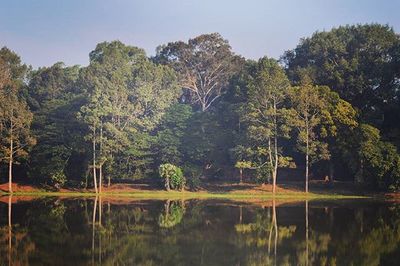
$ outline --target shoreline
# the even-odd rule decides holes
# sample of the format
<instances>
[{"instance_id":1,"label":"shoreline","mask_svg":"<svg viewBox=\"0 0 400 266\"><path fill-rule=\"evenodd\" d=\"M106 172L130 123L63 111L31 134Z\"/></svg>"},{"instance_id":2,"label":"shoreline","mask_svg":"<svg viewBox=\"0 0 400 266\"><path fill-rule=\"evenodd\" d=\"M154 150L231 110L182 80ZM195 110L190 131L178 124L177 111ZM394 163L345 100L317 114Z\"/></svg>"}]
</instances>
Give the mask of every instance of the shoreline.
<instances>
[{"instance_id":1,"label":"shoreline","mask_svg":"<svg viewBox=\"0 0 400 266\"><path fill-rule=\"evenodd\" d=\"M119 198L146 199L209 199L266 200L280 199L287 200L317 200L356 199L387 200L400 201L400 193L383 193L357 190L349 184L338 183L334 188L321 185L321 183L314 183L308 194L301 190L301 185L297 183L282 184L278 185L275 195L272 192L271 185L261 185L249 183L238 184L236 183L217 183L200 188L197 190L171 191L167 191L159 187L143 184L114 184L110 187L104 187L102 193L95 193L93 189L68 189L64 188L57 191L46 190L45 188L31 186L14 183L12 195L7 191L6 184L0 184L0 197L11 195L17 197L88 197L92 198L97 196Z\"/></svg>"}]
</instances>

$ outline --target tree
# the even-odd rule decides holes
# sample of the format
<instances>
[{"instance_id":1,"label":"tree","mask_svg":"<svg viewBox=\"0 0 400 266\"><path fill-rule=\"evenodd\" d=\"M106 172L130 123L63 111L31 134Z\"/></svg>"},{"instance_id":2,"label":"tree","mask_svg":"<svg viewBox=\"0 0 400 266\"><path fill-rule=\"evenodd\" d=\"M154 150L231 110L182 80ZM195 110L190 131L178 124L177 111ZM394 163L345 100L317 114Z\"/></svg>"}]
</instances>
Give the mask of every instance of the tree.
<instances>
[{"instance_id":1,"label":"tree","mask_svg":"<svg viewBox=\"0 0 400 266\"><path fill-rule=\"evenodd\" d=\"M327 87L321 87L320 91L321 95L321 98L325 99L326 105L326 109L320 114L322 115L321 124L319 128L321 140L327 143L329 155L329 179L332 184L334 180L335 164L343 166L343 154L340 148L344 139L347 135L352 133L354 129L358 126L358 116L356 111L350 103L340 98L338 94Z\"/></svg>"},{"instance_id":2,"label":"tree","mask_svg":"<svg viewBox=\"0 0 400 266\"><path fill-rule=\"evenodd\" d=\"M341 26L328 31L316 32L310 37L302 39L296 48L286 52L283 58L287 68L288 75L293 82L300 78L297 74L299 69L311 69L313 81L319 85L326 85L339 94L341 98L349 102L360 111L362 121L384 129L383 134L388 136L392 141L399 141L394 129L398 129L398 117L399 109L398 84L400 64L399 56L400 38L389 25L371 24Z\"/></svg>"},{"instance_id":3,"label":"tree","mask_svg":"<svg viewBox=\"0 0 400 266\"><path fill-rule=\"evenodd\" d=\"M341 147L344 150L345 158L350 166L350 169L353 174L356 183L362 185L368 185L378 189L394 191L400 189L400 156L395 146L389 142L384 141L381 139L380 132L377 128L367 124L361 124L356 128L355 128L350 136L349 134Z\"/></svg>"},{"instance_id":4,"label":"tree","mask_svg":"<svg viewBox=\"0 0 400 266\"><path fill-rule=\"evenodd\" d=\"M170 189L179 189L179 187L182 191L184 189L185 181L182 170L178 167L174 165L169 163L166 163L159 166L159 173L160 177L164 179L165 187L167 191L170 191Z\"/></svg>"},{"instance_id":5,"label":"tree","mask_svg":"<svg viewBox=\"0 0 400 266\"><path fill-rule=\"evenodd\" d=\"M13 164L17 163L18 157L23 157L27 155L27 149L36 142L31 135L30 128L32 120L32 114L29 110L21 91L23 87L23 81L27 69L25 65L21 65L19 57L17 55L6 48L2 48L0 51L0 69L4 69L5 73L2 79L2 87L0 87L0 132L1 138L0 147L0 151L3 156L3 160L8 160L8 174L9 192L12 194Z\"/></svg>"},{"instance_id":6,"label":"tree","mask_svg":"<svg viewBox=\"0 0 400 266\"><path fill-rule=\"evenodd\" d=\"M119 41L115 41L110 43L104 42L97 45L95 50L90 53L90 65L82 72L80 84L87 92L88 96L88 102L81 109L80 117L88 124L89 132L86 139L90 139L92 143L92 162L94 185L97 193L97 169L99 169L99 191L101 194L103 177L103 165L113 156L112 154L119 151L121 146L127 143L128 141L124 131L132 120L134 115L134 110L132 105L129 100L128 84L132 76L132 68L133 64L139 64L147 59L143 50L132 46L126 46Z\"/></svg>"},{"instance_id":7,"label":"tree","mask_svg":"<svg viewBox=\"0 0 400 266\"><path fill-rule=\"evenodd\" d=\"M148 159L153 138L150 134L155 130L169 106L176 101L180 93L180 88L177 83L175 72L168 66L156 65L149 60L142 49L125 45L118 41L109 43L105 42L98 44L95 50L90 53L91 64L82 72L80 84L87 92L88 101L81 107L80 118L88 125L87 139L91 141L93 161L93 179L97 179L97 168L99 175L99 187L101 192L104 165L107 165L109 180L109 185L111 174L123 177L132 173L132 168L136 171L148 168Z\"/></svg>"},{"instance_id":8,"label":"tree","mask_svg":"<svg viewBox=\"0 0 400 266\"><path fill-rule=\"evenodd\" d=\"M169 107L160 124L157 134L157 141L155 147L160 163L164 163L169 162L178 165L184 163L184 156L183 137L185 136L188 125L188 121L192 115L192 109L190 105L182 104L176 104Z\"/></svg>"},{"instance_id":9,"label":"tree","mask_svg":"<svg viewBox=\"0 0 400 266\"><path fill-rule=\"evenodd\" d=\"M256 145L262 147L266 144L268 163L273 183L273 193L276 193L276 184L278 167L283 158L282 152L279 143L279 138L288 137L289 128L285 120L286 109L284 105L287 98L290 85L285 73L274 59L263 58L259 60L254 80L250 86L248 104L248 112L246 115L249 121L249 136L256 141Z\"/></svg>"},{"instance_id":10,"label":"tree","mask_svg":"<svg viewBox=\"0 0 400 266\"><path fill-rule=\"evenodd\" d=\"M202 112L208 110L213 103L222 96L226 89L230 78L235 71L239 58L232 53L231 48L227 40L223 39L217 32L210 34L204 34L189 40L187 43L181 41L168 43L168 44L157 48L157 54L154 61L162 64L166 64L172 67L179 75L181 86L187 91L184 101L188 101L199 107Z\"/></svg>"},{"instance_id":11,"label":"tree","mask_svg":"<svg viewBox=\"0 0 400 266\"><path fill-rule=\"evenodd\" d=\"M69 178L77 180L81 180L83 174L82 167L84 163L74 163L82 158L84 143L81 139L82 124L77 121L76 116L82 104L82 92L76 84L80 69L78 66L66 67L61 63L57 63L50 67L44 67L32 72L30 76L28 95L28 100L30 108L34 115L31 128L34 135L37 140L37 144L30 152L29 169L28 173L30 177L45 183L58 187Z\"/></svg>"},{"instance_id":12,"label":"tree","mask_svg":"<svg viewBox=\"0 0 400 266\"><path fill-rule=\"evenodd\" d=\"M252 167L252 163L248 161L237 161L235 165L236 166L234 167L239 169L240 177L240 184L244 183L243 182L243 170L246 169L250 169Z\"/></svg>"},{"instance_id":13,"label":"tree","mask_svg":"<svg viewBox=\"0 0 400 266\"><path fill-rule=\"evenodd\" d=\"M298 130L297 141L299 148L305 155L305 190L308 194L309 170L309 164L319 159L329 159L329 155L327 147L327 144L322 141L320 136L317 131L317 127L321 125L324 111L326 113L327 104L322 92L327 87L313 86L310 81L306 76L301 84L292 88L290 94L290 99L292 107L292 115L288 122Z\"/></svg>"}]
</instances>

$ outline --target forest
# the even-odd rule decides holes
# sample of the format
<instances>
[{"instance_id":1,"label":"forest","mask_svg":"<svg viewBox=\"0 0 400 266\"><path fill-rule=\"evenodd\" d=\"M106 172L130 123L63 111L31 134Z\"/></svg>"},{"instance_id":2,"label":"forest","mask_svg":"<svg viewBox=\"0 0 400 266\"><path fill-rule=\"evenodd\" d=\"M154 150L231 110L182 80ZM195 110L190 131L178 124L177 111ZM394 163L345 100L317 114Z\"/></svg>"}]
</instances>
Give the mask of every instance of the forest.
<instances>
[{"instance_id":1,"label":"forest","mask_svg":"<svg viewBox=\"0 0 400 266\"><path fill-rule=\"evenodd\" d=\"M371 24L342 26L326 31L319 31L300 40L295 48L287 51L277 60L266 56L257 60L247 59L235 53L227 40L217 33L205 34L183 41L176 41L158 46L154 56L148 56L143 49L116 41L99 43L89 54L90 63L86 66L66 66L61 62L35 69L24 63L11 47L3 47L0 51L0 177L3 183L8 181L10 193L12 181L56 188L69 187L94 189L98 193L112 184L137 180L164 180L166 189L193 189L204 183L220 180L246 181L272 184L273 192L282 177L295 173L297 179L305 182L304 190L308 193L308 181L312 179L324 179L333 184L335 180L353 182L362 188L380 191L395 191L400 189L400 36L389 25Z\"/></svg>"}]
</instances>

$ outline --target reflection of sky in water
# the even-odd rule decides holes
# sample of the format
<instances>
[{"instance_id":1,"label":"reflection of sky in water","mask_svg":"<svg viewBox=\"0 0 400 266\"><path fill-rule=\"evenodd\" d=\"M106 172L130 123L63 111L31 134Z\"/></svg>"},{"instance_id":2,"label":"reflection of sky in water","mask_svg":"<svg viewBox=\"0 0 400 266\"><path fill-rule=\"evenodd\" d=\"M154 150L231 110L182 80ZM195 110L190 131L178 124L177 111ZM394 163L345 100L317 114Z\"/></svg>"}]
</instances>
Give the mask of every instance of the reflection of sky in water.
<instances>
[{"instance_id":1,"label":"reflection of sky in water","mask_svg":"<svg viewBox=\"0 0 400 266\"><path fill-rule=\"evenodd\" d=\"M15 202L15 197L9 202L7 197L2 197L0 205L0 265L8 265L8 260L17 265L86 265L90 264L123 265L288 265L396 265L400 255L400 208L397 204L360 201L308 202L286 203L267 201L261 204L242 203L227 201L196 200L184 201L123 201L103 199L91 199L59 200L51 199Z\"/></svg>"}]
</instances>

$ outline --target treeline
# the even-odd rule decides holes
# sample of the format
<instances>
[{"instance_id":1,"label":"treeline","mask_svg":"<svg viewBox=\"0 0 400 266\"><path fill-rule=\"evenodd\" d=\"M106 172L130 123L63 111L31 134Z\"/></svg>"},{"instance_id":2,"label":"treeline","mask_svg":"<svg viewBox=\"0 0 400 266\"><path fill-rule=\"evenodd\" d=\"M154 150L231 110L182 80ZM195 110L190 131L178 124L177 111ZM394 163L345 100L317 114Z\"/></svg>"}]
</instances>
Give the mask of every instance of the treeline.
<instances>
[{"instance_id":1,"label":"treeline","mask_svg":"<svg viewBox=\"0 0 400 266\"><path fill-rule=\"evenodd\" d=\"M246 59L233 53L229 43L217 33L200 35L186 42L178 41L159 46L155 57L148 57L142 49L124 44L118 41L100 43L89 55L90 63L85 67L67 67L60 63L34 70L22 63L18 55L4 46L0 51L0 134L1 176L11 181L13 174L22 180L59 187L64 186L94 187L98 192L104 186L122 179L135 179L158 176L158 165L169 163L182 168L188 186L196 187L202 175L209 178L232 177L235 166L242 177L243 171L251 171L256 181L276 184L279 169L287 167L305 169L306 191L310 172L315 176L328 176L330 181L335 179L350 180L376 189L395 190L400 187L400 156L398 150L400 143L400 39L390 26L375 24L338 27L327 32L316 32L311 37L302 39L296 48L285 53L279 61L265 57L255 61Z\"/></svg>"}]
</instances>

